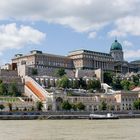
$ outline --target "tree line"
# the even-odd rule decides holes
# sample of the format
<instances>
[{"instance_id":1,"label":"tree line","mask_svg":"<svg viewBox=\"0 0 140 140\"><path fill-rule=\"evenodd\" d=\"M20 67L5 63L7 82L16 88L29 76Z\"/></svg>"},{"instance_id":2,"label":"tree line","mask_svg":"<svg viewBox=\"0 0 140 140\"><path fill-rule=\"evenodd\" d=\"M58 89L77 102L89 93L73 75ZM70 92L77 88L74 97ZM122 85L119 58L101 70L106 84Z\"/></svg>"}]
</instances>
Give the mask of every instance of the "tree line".
<instances>
[{"instance_id":1,"label":"tree line","mask_svg":"<svg viewBox=\"0 0 140 140\"><path fill-rule=\"evenodd\" d=\"M61 69L57 69L55 72L55 76L59 78L58 79L56 83L55 82L53 86L55 87L67 89L66 88L78 89L93 90L97 90L97 91L101 90L101 84L99 80L92 77L89 79L88 80L81 77L82 78L76 79L77 78L73 79L69 79L67 76L64 68L59 68ZM51 85L48 80L48 87L51 87Z\"/></svg>"},{"instance_id":2,"label":"tree line","mask_svg":"<svg viewBox=\"0 0 140 140\"><path fill-rule=\"evenodd\" d=\"M90 79L86 81L86 80L82 78L78 79L74 79L72 80L67 77L68 76L64 76L62 77L57 81L56 85L57 87L66 88L78 89L81 88L79 89L92 90L98 90L98 92L101 88L101 84L99 80L94 79Z\"/></svg>"},{"instance_id":3,"label":"tree line","mask_svg":"<svg viewBox=\"0 0 140 140\"><path fill-rule=\"evenodd\" d=\"M64 110L71 110L71 109L75 111L80 110L85 110L85 106L82 102L76 103L78 104L70 103L67 101L63 101L61 105L63 111Z\"/></svg>"},{"instance_id":4,"label":"tree line","mask_svg":"<svg viewBox=\"0 0 140 140\"><path fill-rule=\"evenodd\" d=\"M140 76L139 74L131 76L132 77L126 78L122 78L121 76L117 76L112 72L105 72L104 75L104 83L106 83L111 86L112 86L113 89L118 90L131 90L137 86L140 86Z\"/></svg>"},{"instance_id":5,"label":"tree line","mask_svg":"<svg viewBox=\"0 0 140 140\"><path fill-rule=\"evenodd\" d=\"M0 81L0 96L21 96L21 94L18 90L17 84L15 82L9 83L4 83L1 79Z\"/></svg>"}]
</instances>

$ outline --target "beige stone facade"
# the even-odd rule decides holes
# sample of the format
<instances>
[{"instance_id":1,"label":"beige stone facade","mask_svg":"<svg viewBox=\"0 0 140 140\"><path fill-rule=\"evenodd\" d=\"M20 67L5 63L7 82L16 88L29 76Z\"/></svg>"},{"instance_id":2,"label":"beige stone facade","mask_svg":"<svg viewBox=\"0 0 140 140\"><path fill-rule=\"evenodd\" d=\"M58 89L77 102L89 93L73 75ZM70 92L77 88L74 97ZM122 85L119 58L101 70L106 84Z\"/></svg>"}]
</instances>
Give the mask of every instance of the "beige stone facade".
<instances>
[{"instance_id":1,"label":"beige stone facade","mask_svg":"<svg viewBox=\"0 0 140 140\"><path fill-rule=\"evenodd\" d=\"M139 93L137 92L131 92L133 91L126 92L123 91L119 92L114 95L116 99L116 102L120 104L120 110L133 110L134 109L133 106L134 101L138 100L139 98Z\"/></svg>"},{"instance_id":2,"label":"beige stone facade","mask_svg":"<svg viewBox=\"0 0 140 140\"><path fill-rule=\"evenodd\" d=\"M12 64L17 67L18 73L20 76L31 75L31 68L36 68L38 71L38 75L44 75L53 76L55 70L59 68L64 68L66 69L68 74L72 76L79 77L78 72L80 72L81 77L84 77L81 75L85 74L84 76L90 76L95 74L96 73L92 70L96 70L98 69L108 71L113 71L114 66L113 65L113 59L110 54L96 52L84 50L77 51L69 53L69 55L67 56L54 55L52 54L42 53L42 51L34 50L35 51L31 51L30 54L24 55L20 54L16 54L14 58L12 60ZM101 73L97 72L98 77L101 79ZM75 71L77 70L85 70L87 71Z\"/></svg>"},{"instance_id":3,"label":"beige stone facade","mask_svg":"<svg viewBox=\"0 0 140 140\"><path fill-rule=\"evenodd\" d=\"M110 54L104 53L95 52L91 51L83 50L71 52L68 56L64 56L49 54L41 52L43 51L33 50L35 51L31 51L30 54L24 55L20 54L16 54L14 58L12 59L12 63L18 71L18 75L23 76L23 77L26 75L31 75L32 68L36 68L38 71L38 75L43 75L54 76L56 69L61 68L65 68L69 76L76 77L81 77L85 76L89 77L95 75L95 71L92 71L98 69L108 71L113 71L114 66L113 65L113 59ZM98 78L102 80L102 75L97 70L97 74ZM85 70L83 71L76 71L78 70Z\"/></svg>"},{"instance_id":4,"label":"beige stone facade","mask_svg":"<svg viewBox=\"0 0 140 140\"><path fill-rule=\"evenodd\" d=\"M67 99L70 103L74 104L78 104L76 103L82 102L85 106L85 110L88 111L92 111L99 110L100 101L100 97L98 96L78 96L80 97L74 96L76 97L73 96L69 97L71 96L68 97L67 95Z\"/></svg>"},{"instance_id":5,"label":"beige stone facade","mask_svg":"<svg viewBox=\"0 0 140 140\"><path fill-rule=\"evenodd\" d=\"M67 57L63 56L56 55L44 53L41 52L43 51L39 51L36 50L32 51L31 50L30 54L26 55L15 55L15 58L12 59L12 63L16 63L18 67L18 65L23 65L24 65L24 64L31 67L42 68L50 67L55 68L62 68L62 67L67 69L71 69L73 68L72 61L72 60Z\"/></svg>"},{"instance_id":6,"label":"beige stone facade","mask_svg":"<svg viewBox=\"0 0 140 140\"><path fill-rule=\"evenodd\" d=\"M74 67L77 69L99 69L99 68L106 71L113 71L114 69L113 63L114 59L113 58L110 54L106 53L97 52L86 50L78 50L76 51L70 52L68 56L70 58L73 60Z\"/></svg>"},{"instance_id":7,"label":"beige stone facade","mask_svg":"<svg viewBox=\"0 0 140 140\"><path fill-rule=\"evenodd\" d=\"M12 59L12 63L16 63L18 65L25 65L38 68L50 67L54 68L58 68L62 67L68 69L93 69L91 70L99 69L99 68L103 70L113 70L113 59L110 54L104 53L95 52L86 50L78 50L80 51L76 51L69 53L68 57L56 55L43 53L40 51L31 51L31 53L27 55L24 55L18 54L14 56L16 57Z\"/></svg>"},{"instance_id":8,"label":"beige stone facade","mask_svg":"<svg viewBox=\"0 0 140 140\"><path fill-rule=\"evenodd\" d=\"M67 96L66 94L56 93L54 95L53 101L54 99L53 105L56 111L57 110L61 110L61 104L63 101L67 101L71 104L77 104L81 102L82 103L85 105L85 111L94 111L99 110L100 102L100 96L96 95L98 96L81 96L83 95L79 96Z\"/></svg>"}]
</instances>

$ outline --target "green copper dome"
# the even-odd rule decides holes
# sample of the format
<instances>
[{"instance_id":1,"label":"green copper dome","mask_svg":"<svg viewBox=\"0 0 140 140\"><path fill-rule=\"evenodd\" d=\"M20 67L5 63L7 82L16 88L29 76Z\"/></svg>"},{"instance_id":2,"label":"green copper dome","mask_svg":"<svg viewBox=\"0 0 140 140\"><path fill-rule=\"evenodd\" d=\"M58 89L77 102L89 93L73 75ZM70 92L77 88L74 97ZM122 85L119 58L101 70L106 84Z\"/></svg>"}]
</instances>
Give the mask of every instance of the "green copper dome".
<instances>
[{"instance_id":1,"label":"green copper dome","mask_svg":"<svg viewBox=\"0 0 140 140\"><path fill-rule=\"evenodd\" d=\"M112 43L110 51L111 50L122 50L122 45L116 40Z\"/></svg>"}]
</instances>

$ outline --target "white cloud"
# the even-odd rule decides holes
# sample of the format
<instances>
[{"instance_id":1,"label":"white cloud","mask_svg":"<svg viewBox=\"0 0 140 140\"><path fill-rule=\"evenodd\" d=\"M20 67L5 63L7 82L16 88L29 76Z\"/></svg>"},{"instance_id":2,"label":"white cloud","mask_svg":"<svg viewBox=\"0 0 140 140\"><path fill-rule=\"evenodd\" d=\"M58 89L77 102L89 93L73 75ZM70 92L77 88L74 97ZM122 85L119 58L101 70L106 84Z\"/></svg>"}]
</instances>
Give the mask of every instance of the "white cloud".
<instances>
[{"instance_id":1,"label":"white cloud","mask_svg":"<svg viewBox=\"0 0 140 140\"><path fill-rule=\"evenodd\" d=\"M0 4L0 19L14 19L12 18L19 20L33 20L31 21L41 20L53 23L56 23L71 27L72 28L76 31L81 32L91 32L96 31L111 23L114 23L114 21L124 18L129 15L133 17L134 16L140 16L140 12L139 8L140 2L139 0L114 0L116 1L110 0L58 0L23 0L25 1L17 0L2 0Z\"/></svg>"},{"instance_id":2,"label":"white cloud","mask_svg":"<svg viewBox=\"0 0 140 140\"><path fill-rule=\"evenodd\" d=\"M25 26L21 25L20 27L16 27L18 26L14 23L11 24L3 25L0 26L0 51L2 51L8 49L18 49L23 47L29 44L38 44L45 38L45 34L29 26Z\"/></svg>"},{"instance_id":3,"label":"white cloud","mask_svg":"<svg viewBox=\"0 0 140 140\"><path fill-rule=\"evenodd\" d=\"M124 51L124 55L125 59L133 59L140 58L140 49L136 50L126 50Z\"/></svg>"},{"instance_id":4,"label":"white cloud","mask_svg":"<svg viewBox=\"0 0 140 140\"><path fill-rule=\"evenodd\" d=\"M112 37L125 37L126 35L127 34L123 32L115 29L116 30L113 30L109 32L108 33L109 36Z\"/></svg>"},{"instance_id":5,"label":"white cloud","mask_svg":"<svg viewBox=\"0 0 140 140\"><path fill-rule=\"evenodd\" d=\"M97 35L97 33L95 32L90 32L88 36L89 39L95 39Z\"/></svg>"},{"instance_id":6,"label":"white cloud","mask_svg":"<svg viewBox=\"0 0 140 140\"><path fill-rule=\"evenodd\" d=\"M129 41L125 40L123 42L123 46L128 47L133 47L133 43Z\"/></svg>"},{"instance_id":7,"label":"white cloud","mask_svg":"<svg viewBox=\"0 0 140 140\"><path fill-rule=\"evenodd\" d=\"M140 23L140 17L136 16L129 16L119 19L115 22L116 28L117 29L115 29L110 32L109 33L110 36L125 36L127 35L140 36L140 25L139 27Z\"/></svg>"}]
</instances>

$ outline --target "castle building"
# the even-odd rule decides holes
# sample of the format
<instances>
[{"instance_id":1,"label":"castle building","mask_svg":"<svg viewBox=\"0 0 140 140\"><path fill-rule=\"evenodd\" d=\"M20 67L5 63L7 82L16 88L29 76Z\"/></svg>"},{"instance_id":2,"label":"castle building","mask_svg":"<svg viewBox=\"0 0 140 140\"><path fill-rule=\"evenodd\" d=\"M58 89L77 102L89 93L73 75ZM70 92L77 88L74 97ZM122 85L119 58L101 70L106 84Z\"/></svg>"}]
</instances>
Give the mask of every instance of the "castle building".
<instances>
[{"instance_id":1,"label":"castle building","mask_svg":"<svg viewBox=\"0 0 140 140\"><path fill-rule=\"evenodd\" d=\"M45 75L50 73L59 68L63 68L67 70L95 70L100 69L103 71L113 71L118 73L122 73L124 74L130 72L138 72L140 69L140 62L138 61L128 62L124 60L124 55L123 51L122 46L116 39L112 44L109 53L98 52L87 50L82 49L80 50L76 50L71 52L66 56L57 55L45 53L41 52L43 51L34 50L29 53L31 54L22 55L24 54L16 54L14 58L12 60L12 68L14 69L18 69L19 73L24 70L25 71L27 71L27 69L25 70L25 67L31 68L35 68L41 73ZM25 75L27 74L28 76L28 71Z\"/></svg>"},{"instance_id":2,"label":"castle building","mask_svg":"<svg viewBox=\"0 0 140 140\"><path fill-rule=\"evenodd\" d=\"M31 67L40 68L50 67L55 68L60 68L62 67L67 69L71 69L73 68L73 64L70 58L69 58L65 56L56 55L52 54L43 53L42 51L34 50L30 52L31 53L26 55L20 54L16 54L14 58L12 59L12 63L15 64L20 65L24 65L24 64Z\"/></svg>"}]
</instances>

